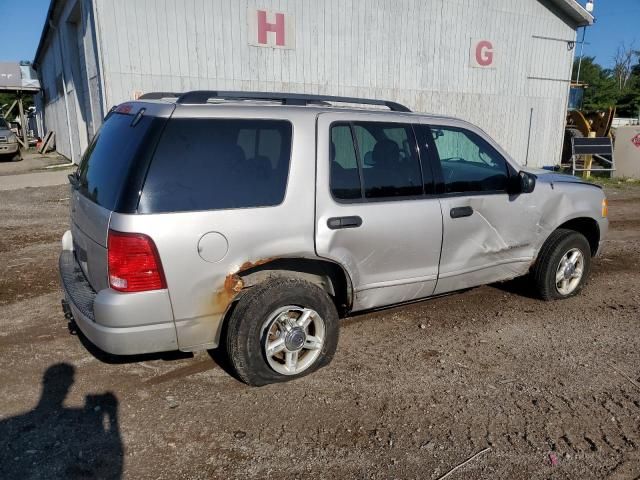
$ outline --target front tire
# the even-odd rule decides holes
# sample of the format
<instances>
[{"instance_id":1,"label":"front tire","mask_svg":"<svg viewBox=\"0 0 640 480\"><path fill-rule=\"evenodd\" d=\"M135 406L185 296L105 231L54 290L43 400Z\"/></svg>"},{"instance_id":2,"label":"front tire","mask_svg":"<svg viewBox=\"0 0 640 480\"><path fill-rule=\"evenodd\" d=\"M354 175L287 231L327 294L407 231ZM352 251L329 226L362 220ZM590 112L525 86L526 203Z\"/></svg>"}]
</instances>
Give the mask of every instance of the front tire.
<instances>
[{"instance_id":1,"label":"front tire","mask_svg":"<svg viewBox=\"0 0 640 480\"><path fill-rule=\"evenodd\" d=\"M324 290L313 284L296 278L276 278L250 288L239 300L228 321L226 344L229 361L239 379L250 385L258 386L295 379L309 374L330 363L337 347L339 333L338 316L334 302Z\"/></svg>"},{"instance_id":2,"label":"front tire","mask_svg":"<svg viewBox=\"0 0 640 480\"><path fill-rule=\"evenodd\" d=\"M544 300L552 300L568 298L578 294L584 286L589 275L591 264L591 251L589 243L583 234L567 229L558 229L551 234L542 248L532 272L533 281L538 294Z\"/></svg>"}]
</instances>

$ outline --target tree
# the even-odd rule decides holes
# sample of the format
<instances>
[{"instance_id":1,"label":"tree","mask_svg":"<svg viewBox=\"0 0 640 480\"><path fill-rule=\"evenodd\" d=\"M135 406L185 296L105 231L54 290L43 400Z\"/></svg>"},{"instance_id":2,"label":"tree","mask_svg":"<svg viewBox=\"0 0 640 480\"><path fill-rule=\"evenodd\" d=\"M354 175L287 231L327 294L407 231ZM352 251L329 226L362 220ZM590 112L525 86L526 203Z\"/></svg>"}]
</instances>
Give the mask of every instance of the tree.
<instances>
[{"instance_id":1,"label":"tree","mask_svg":"<svg viewBox=\"0 0 640 480\"><path fill-rule=\"evenodd\" d=\"M634 49L634 42L627 46L624 42L621 42L613 58L614 62L614 66L612 70L618 86L619 90L625 90L631 77L632 73L633 61L638 58L639 52Z\"/></svg>"},{"instance_id":2,"label":"tree","mask_svg":"<svg viewBox=\"0 0 640 480\"><path fill-rule=\"evenodd\" d=\"M621 93L620 97L617 103L618 107L618 116L623 117L640 117L640 62L631 68L629 79L625 88Z\"/></svg>"},{"instance_id":3,"label":"tree","mask_svg":"<svg viewBox=\"0 0 640 480\"><path fill-rule=\"evenodd\" d=\"M606 110L606 108L616 105L620 95L620 90L618 87L612 71L603 68L595 62L595 57L583 57L580 68L580 83L586 84L583 102L583 110L589 112ZM579 59L575 59L574 65L573 78L577 78L577 72Z\"/></svg>"},{"instance_id":4,"label":"tree","mask_svg":"<svg viewBox=\"0 0 640 480\"><path fill-rule=\"evenodd\" d=\"M6 110L10 107L15 99L16 101L17 95L13 93L4 93L0 92L0 116L3 116ZM25 94L23 97L23 105L25 110L34 105L33 95L29 94ZM14 115L17 115L17 109L12 112L11 117L13 118Z\"/></svg>"}]
</instances>

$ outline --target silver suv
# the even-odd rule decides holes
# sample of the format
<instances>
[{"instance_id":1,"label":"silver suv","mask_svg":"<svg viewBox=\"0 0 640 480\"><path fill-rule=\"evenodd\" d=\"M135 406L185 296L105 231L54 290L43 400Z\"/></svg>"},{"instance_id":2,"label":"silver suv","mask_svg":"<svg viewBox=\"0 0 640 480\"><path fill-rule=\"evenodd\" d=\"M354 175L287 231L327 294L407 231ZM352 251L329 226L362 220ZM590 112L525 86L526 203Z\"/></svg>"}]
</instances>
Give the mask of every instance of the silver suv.
<instances>
[{"instance_id":1,"label":"silver suv","mask_svg":"<svg viewBox=\"0 0 640 480\"><path fill-rule=\"evenodd\" d=\"M432 296L526 275L544 300L567 298L581 291L608 227L606 199L601 188L566 175L522 168L479 128L458 119L418 114L397 103L353 98L243 92L199 92L150 94L114 108L87 150L76 173L72 175L71 229L63 235L60 268L67 312L93 344L112 354L136 354L173 350L190 351L223 347L238 378L254 386L301 377L329 363L337 347L339 318L356 312L423 299Z\"/></svg>"},{"instance_id":2,"label":"silver suv","mask_svg":"<svg viewBox=\"0 0 640 480\"><path fill-rule=\"evenodd\" d=\"M4 118L0 117L0 159L6 158L12 160L22 160L20 146L17 136L11 129L9 123Z\"/></svg>"}]
</instances>

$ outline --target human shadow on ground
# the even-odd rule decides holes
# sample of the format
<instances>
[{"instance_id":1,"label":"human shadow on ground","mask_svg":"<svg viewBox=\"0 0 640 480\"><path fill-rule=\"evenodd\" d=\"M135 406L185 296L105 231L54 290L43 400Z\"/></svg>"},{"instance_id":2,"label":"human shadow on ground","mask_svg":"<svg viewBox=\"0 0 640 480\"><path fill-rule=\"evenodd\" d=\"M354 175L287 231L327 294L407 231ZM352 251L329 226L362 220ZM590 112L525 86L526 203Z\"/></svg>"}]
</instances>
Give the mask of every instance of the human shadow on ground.
<instances>
[{"instance_id":1,"label":"human shadow on ground","mask_svg":"<svg viewBox=\"0 0 640 480\"><path fill-rule=\"evenodd\" d=\"M112 392L86 396L84 407L70 408L63 405L66 397L74 382L75 368L65 362L49 366L43 377L41 398L35 408L27 413L0 420L0 478L33 479L118 479L122 477L124 449L118 424L118 400Z\"/></svg>"}]
</instances>

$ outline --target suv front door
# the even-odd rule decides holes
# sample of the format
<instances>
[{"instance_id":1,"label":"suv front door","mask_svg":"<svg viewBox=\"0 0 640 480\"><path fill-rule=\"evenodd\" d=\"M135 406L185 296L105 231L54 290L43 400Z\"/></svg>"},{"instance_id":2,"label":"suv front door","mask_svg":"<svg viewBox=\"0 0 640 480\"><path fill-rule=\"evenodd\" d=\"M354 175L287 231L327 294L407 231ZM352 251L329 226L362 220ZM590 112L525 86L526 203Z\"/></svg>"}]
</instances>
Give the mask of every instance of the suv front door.
<instances>
[{"instance_id":1,"label":"suv front door","mask_svg":"<svg viewBox=\"0 0 640 480\"><path fill-rule=\"evenodd\" d=\"M534 256L533 244L540 219L539 209L535 208L533 195L524 194L509 194L510 186L517 172L493 146L478 133L462 126L433 124L426 129L427 141L436 157L433 163L436 177L442 186L441 199L444 231L438 283L434 294L443 293L516 277L526 273Z\"/></svg>"},{"instance_id":2,"label":"suv front door","mask_svg":"<svg viewBox=\"0 0 640 480\"><path fill-rule=\"evenodd\" d=\"M328 113L319 115L317 157L316 250L318 255L335 261L347 269L353 283L354 293L353 310L362 310L426 297L432 294L436 285L442 237L442 215L439 201L434 195L432 168L426 158L421 162L412 125L402 115Z\"/></svg>"}]
</instances>

